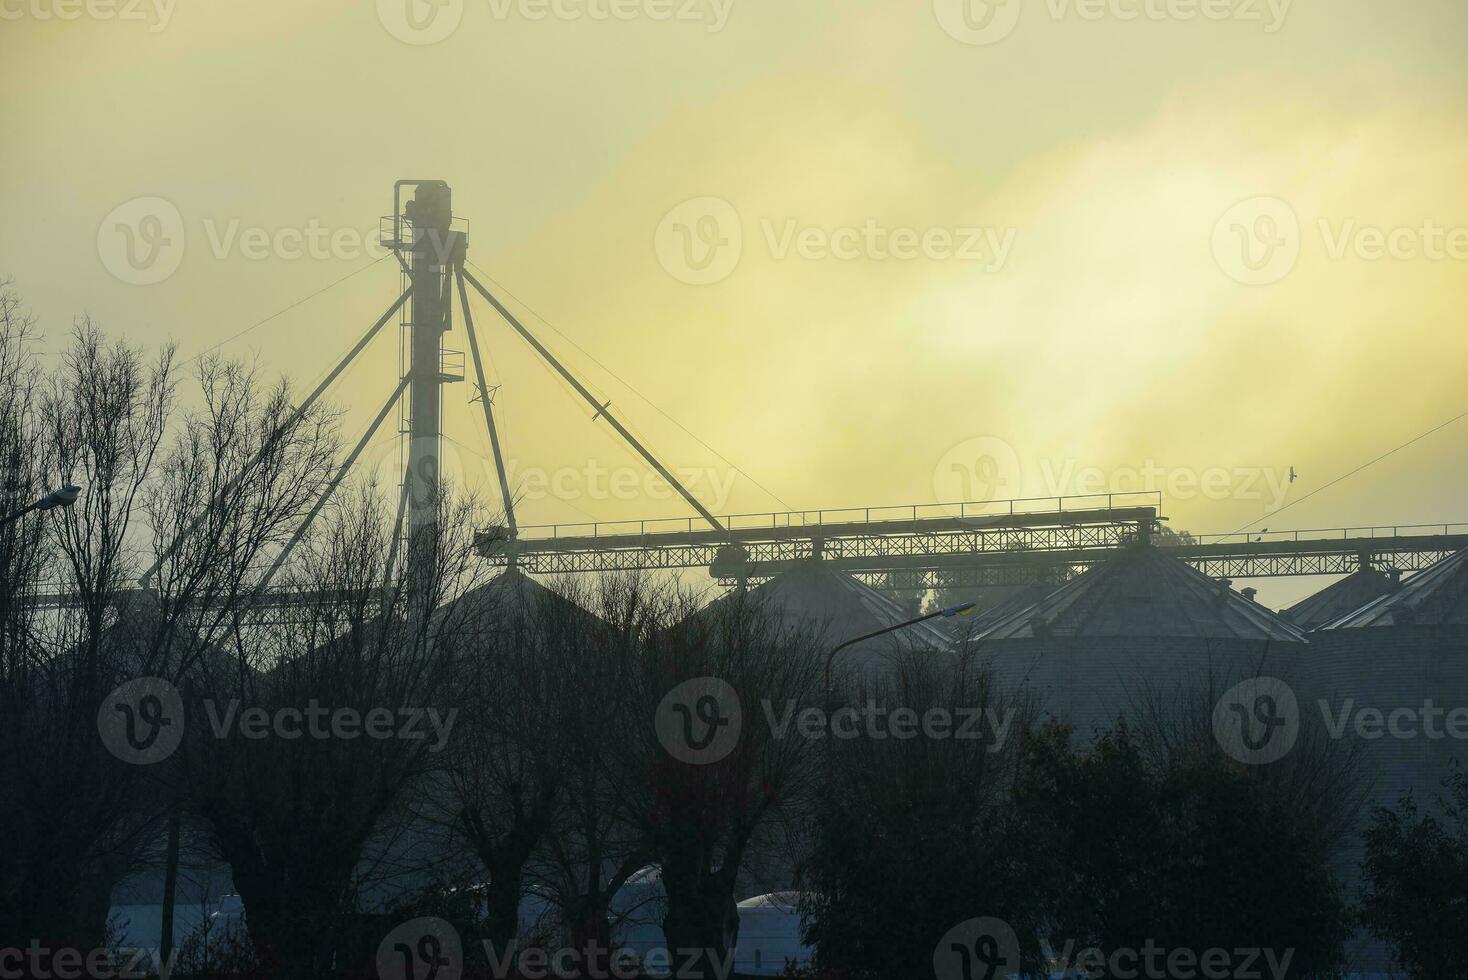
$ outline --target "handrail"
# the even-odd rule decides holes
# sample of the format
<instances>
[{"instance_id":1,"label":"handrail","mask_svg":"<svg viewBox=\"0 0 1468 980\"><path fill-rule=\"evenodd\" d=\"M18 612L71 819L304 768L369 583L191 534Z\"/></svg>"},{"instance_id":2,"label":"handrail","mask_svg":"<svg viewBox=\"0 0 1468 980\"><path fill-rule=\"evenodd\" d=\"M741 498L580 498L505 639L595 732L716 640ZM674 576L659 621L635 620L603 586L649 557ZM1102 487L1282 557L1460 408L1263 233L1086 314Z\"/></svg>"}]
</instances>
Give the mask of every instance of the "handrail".
<instances>
[{"instance_id":1,"label":"handrail","mask_svg":"<svg viewBox=\"0 0 1468 980\"><path fill-rule=\"evenodd\" d=\"M877 526L886 523L927 519L1064 514L1081 510L1110 509L1151 505L1160 512L1162 494L1158 491L1127 492L1024 498L996 501L978 501L743 513L719 516L720 521L731 531L806 527L817 528L832 524L865 524ZM554 540L564 537L600 537L612 534L618 535L685 532L692 533L702 520L690 517L523 525L519 529L519 539ZM1081 500L1091 502L1091 507L1080 507ZM1105 508L1094 506L1104 500Z\"/></svg>"},{"instance_id":2,"label":"handrail","mask_svg":"<svg viewBox=\"0 0 1468 980\"><path fill-rule=\"evenodd\" d=\"M1221 543L1284 543L1308 541L1331 540L1338 537L1344 540L1355 538L1423 537L1436 535L1445 536L1468 534L1468 522L1424 524L1364 526L1291 530L1287 531L1249 531L1192 535L1192 539L1199 544Z\"/></svg>"}]
</instances>

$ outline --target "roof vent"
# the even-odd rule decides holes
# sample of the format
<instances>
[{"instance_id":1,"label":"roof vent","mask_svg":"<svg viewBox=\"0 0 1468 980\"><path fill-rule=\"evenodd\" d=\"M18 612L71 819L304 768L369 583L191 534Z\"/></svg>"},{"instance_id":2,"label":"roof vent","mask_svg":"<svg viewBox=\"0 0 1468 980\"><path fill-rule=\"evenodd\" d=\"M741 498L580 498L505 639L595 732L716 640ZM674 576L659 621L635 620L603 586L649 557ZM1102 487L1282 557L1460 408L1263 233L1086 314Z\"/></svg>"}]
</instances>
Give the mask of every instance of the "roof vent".
<instances>
[{"instance_id":1,"label":"roof vent","mask_svg":"<svg viewBox=\"0 0 1468 980\"><path fill-rule=\"evenodd\" d=\"M1258 590L1252 587L1248 587L1241 591L1242 596L1251 603L1257 603L1257 598Z\"/></svg>"}]
</instances>

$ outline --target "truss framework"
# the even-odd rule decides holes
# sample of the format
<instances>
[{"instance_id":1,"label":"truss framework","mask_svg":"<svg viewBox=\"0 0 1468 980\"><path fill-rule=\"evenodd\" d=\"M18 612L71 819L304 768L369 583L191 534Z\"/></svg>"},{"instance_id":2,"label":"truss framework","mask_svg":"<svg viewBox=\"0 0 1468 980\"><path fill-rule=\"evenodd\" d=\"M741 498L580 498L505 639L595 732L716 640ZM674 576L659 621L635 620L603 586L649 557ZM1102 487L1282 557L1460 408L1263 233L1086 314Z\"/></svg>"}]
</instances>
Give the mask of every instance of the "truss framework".
<instances>
[{"instance_id":1,"label":"truss framework","mask_svg":"<svg viewBox=\"0 0 1468 980\"><path fill-rule=\"evenodd\" d=\"M921 518L907 521L733 530L722 536L701 532L668 532L523 539L508 550L481 542L489 561L506 565L511 560L530 573L556 574L704 568L723 584L769 579L797 563L818 557L876 587L895 590L957 589L1051 581L1084 571L1138 536L1138 528L1156 520L1152 508L1120 508L1017 515L994 519ZM1253 578L1348 574L1366 564L1408 572L1421 570L1468 545L1468 524L1385 528L1341 528L1258 536L1238 535L1159 541L1173 554L1214 578Z\"/></svg>"}]
</instances>

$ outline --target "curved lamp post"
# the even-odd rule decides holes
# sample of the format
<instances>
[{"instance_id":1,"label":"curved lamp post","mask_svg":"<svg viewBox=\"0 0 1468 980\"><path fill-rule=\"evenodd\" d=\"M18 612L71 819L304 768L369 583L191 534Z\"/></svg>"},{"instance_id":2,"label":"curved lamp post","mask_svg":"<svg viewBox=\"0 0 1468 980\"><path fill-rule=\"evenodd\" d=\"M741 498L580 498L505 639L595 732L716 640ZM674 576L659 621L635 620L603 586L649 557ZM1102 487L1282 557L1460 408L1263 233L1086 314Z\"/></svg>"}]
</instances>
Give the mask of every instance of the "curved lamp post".
<instances>
[{"instance_id":1,"label":"curved lamp post","mask_svg":"<svg viewBox=\"0 0 1468 980\"><path fill-rule=\"evenodd\" d=\"M968 602L946 608L866 634L848 640L835 647L827 657L825 667L825 687L828 698L830 693L832 665L836 656L843 650L862 642L922 623L937 618L954 618L972 610L978 605L974 602Z\"/></svg>"},{"instance_id":2,"label":"curved lamp post","mask_svg":"<svg viewBox=\"0 0 1468 980\"><path fill-rule=\"evenodd\" d=\"M13 523L32 511L49 511L56 508L66 508L72 506L78 498L82 489L76 485L68 484L49 493L40 499L0 520L0 525Z\"/></svg>"}]
</instances>

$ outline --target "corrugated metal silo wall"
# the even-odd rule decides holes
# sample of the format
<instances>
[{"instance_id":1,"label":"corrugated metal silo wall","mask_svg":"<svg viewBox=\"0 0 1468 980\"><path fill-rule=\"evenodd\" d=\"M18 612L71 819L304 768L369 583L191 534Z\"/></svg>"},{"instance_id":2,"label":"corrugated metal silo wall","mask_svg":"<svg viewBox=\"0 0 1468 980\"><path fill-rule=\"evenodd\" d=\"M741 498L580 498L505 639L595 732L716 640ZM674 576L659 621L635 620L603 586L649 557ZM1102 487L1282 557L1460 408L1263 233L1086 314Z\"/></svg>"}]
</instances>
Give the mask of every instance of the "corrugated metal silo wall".
<instances>
[{"instance_id":1,"label":"corrugated metal silo wall","mask_svg":"<svg viewBox=\"0 0 1468 980\"><path fill-rule=\"evenodd\" d=\"M1370 789L1369 803L1362 813L1362 830L1375 806L1394 807L1405 793L1412 793L1421 810L1440 794L1441 783L1455 761L1468 765L1468 740L1449 736L1446 713L1468 706L1468 626L1397 626L1319 631L1311 635L1314 667L1302 685L1301 700L1322 719L1341 727L1340 738L1359 742ZM1376 738L1362 738L1353 720L1366 709L1378 711L1387 719L1398 712L1398 731L1412 731L1406 738L1386 733ZM1441 737L1429 737L1421 718L1428 702L1444 712L1434 724ZM1359 838L1356 834L1355 866L1359 868Z\"/></svg>"},{"instance_id":2,"label":"corrugated metal silo wall","mask_svg":"<svg viewBox=\"0 0 1468 980\"><path fill-rule=\"evenodd\" d=\"M1042 716L1068 722L1080 737L1114 725L1120 715L1137 718L1137 712L1160 697L1181 708L1177 696L1197 694L1202 705L1248 677L1269 676L1294 684L1310 652L1308 644L1248 639L1207 639L1188 637L1057 637L1053 638L998 640L980 649L999 689L1032 695Z\"/></svg>"}]
</instances>

